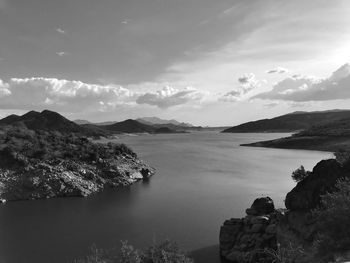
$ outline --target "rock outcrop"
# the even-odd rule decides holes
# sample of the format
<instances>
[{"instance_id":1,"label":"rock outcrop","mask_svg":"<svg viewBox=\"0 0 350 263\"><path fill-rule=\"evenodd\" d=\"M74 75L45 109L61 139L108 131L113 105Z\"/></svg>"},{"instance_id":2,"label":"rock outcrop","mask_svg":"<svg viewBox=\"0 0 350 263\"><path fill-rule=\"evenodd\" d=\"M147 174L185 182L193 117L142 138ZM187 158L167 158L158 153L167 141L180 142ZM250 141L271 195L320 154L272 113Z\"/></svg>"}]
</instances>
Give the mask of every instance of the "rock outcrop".
<instances>
[{"instance_id":1,"label":"rock outcrop","mask_svg":"<svg viewBox=\"0 0 350 263\"><path fill-rule=\"evenodd\" d=\"M285 205L288 210L286 211L284 219L280 222L285 228L290 230L294 234L303 242L310 243L313 239L316 231L315 220L312 215L312 210L316 208L320 205L321 197L323 195L334 190L335 185L338 180L342 178L350 178L350 170L348 166L341 164L334 159L320 161L313 169L311 173L303 180L297 183L297 184L286 196Z\"/></svg>"},{"instance_id":2,"label":"rock outcrop","mask_svg":"<svg viewBox=\"0 0 350 263\"><path fill-rule=\"evenodd\" d=\"M271 262L267 250L277 250L277 245L276 232L279 219L281 213L275 209L274 204L272 199L268 197L263 197L255 200L250 208L246 209L246 216L243 218L233 218L225 221L220 230L220 254L223 259L229 262L237 262L241 263L248 262Z\"/></svg>"},{"instance_id":3,"label":"rock outcrop","mask_svg":"<svg viewBox=\"0 0 350 263\"><path fill-rule=\"evenodd\" d=\"M43 162L34 163L24 168L20 167L9 169L0 169L0 196L3 201L38 199L60 197L85 197L101 191L106 188L111 187L113 188L131 185L137 181L148 178L154 173L154 169L135 157L127 156L123 156L125 157L112 160L100 160L100 163L89 163L66 160L54 160Z\"/></svg>"},{"instance_id":4,"label":"rock outcrop","mask_svg":"<svg viewBox=\"0 0 350 263\"><path fill-rule=\"evenodd\" d=\"M291 240L299 246L304 249L310 248L317 234L317 222L311 211L320 205L322 195L334 191L336 183L339 179L346 178L350 179L350 163L341 164L334 159L320 161L313 169L306 178L299 182L287 195L285 200L286 210L275 210L272 200L268 197L256 199L250 208L246 210L246 216L241 219L234 218L229 220L226 220L220 230L220 255L228 262L274 262L270 252L277 251L278 246L284 247L290 245ZM333 255L337 258L345 258L350 259L346 253L339 255ZM296 262L306 262L302 255L295 255L302 258L295 258Z\"/></svg>"},{"instance_id":5,"label":"rock outcrop","mask_svg":"<svg viewBox=\"0 0 350 263\"><path fill-rule=\"evenodd\" d=\"M80 137L73 134L62 134L57 132L35 131L20 127L0 131L0 202L7 200L21 200L75 196L87 196L100 191L108 187L117 187L129 185L139 180L146 179L154 174L154 169L138 158L132 150L123 144L109 143L103 144L92 141L84 137Z\"/></svg>"}]
</instances>

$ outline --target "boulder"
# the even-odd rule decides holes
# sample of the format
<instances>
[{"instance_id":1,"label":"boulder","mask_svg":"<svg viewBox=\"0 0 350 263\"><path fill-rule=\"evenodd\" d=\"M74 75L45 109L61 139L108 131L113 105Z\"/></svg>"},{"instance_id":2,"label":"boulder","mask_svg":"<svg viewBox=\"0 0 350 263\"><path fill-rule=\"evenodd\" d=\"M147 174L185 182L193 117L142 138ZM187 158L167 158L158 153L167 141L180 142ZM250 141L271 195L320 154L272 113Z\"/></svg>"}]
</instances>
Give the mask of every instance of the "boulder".
<instances>
[{"instance_id":1,"label":"boulder","mask_svg":"<svg viewBox=\"0 0 350 263\"><path fill-rule=\"evenodd\" d=\"M274 209L274 204L271 198L267 197L263 197L255 200L250 208L246 209L246 215L243 219L233 218L226 220L220 230L220 255L228 262L237 262L241 263L256 262L272 262L271 258L265 253L261 253L266 249L277 249L276 228L276 223L279 217L279 212Z\"/></svg>"},{"instance_id":2,"label":"boulder","mask_svg":"<svg viewBox=\"0 0 350 263\"><path fill-rule=\"evenodd\" d=\"M338 179L346 177L350 179L350 172L334 159L330 159L328 160L323 160L318 163L308 177L298 183L287 195L285 201L285 205L287 209L292 210L310 210L316 208L320 203L320 197L327 192L332 191Z\"/></svg>"},{"instance_id":3,"label":"boulder","mask_svg":"<svg viewBox=\"0 0 350 263\"><path fill-rule=\"evenodd\" d=\"M269 197L264 197L260 198L256 198L251 207L253 210L257 211L257 214L262 215L272 213L275 209L273 200Z\"/></svg>"}]
</instances>

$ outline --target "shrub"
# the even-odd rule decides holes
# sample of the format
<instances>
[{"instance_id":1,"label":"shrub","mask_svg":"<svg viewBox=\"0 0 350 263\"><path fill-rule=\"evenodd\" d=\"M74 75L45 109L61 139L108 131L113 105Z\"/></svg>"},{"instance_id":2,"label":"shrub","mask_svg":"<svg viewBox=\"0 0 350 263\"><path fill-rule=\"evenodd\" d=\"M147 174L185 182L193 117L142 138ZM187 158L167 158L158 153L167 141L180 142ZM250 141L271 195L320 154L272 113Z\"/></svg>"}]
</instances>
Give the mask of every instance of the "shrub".
<instances>
[{"instance_id":1,"label":"shrub","mask_svg":"<svg viewBox=\"0 0 350 263\"><path fill-rule=\"evenodd\" d=\"M94 247L90 250L93 252L84 259L73 261L76 263L143 263L193 263L193 260L178 248L177 244L168 240L158 243L154 242L149 248L144 251L138 250L133 247L134 246L129 245L127 241L123 241L118 253L116 249L106 250L101 250Z\"/></svg>"},{"instance_id":2,"label":"shrub","mask_svg":"<svg viewBox=\"0 0 350 263\"><path fill-rule=\"evenodd\" d=\"M295 182L299 182L305 179L310 173L308 170L307 172L302 164L299 168L292 172L292 178Z\"/></svg>"},{"instance_id":3,"label":"shrub","mask_svg":"<svg viewBox=\"0 0 350 263\"><path fill-rule=\"evenodd\" d=\"M0 160L3 163L13 163L19 154L25 159L29 161L60 159L65 159L94 162L100 158L105 159L114 159L119 156L124 155L128 155L133 157L137 157L133 151L124 144L108 143L109 144L95 143L90 141L86 138L77 136L73 134L62 134L58 132L40 131L34 131L26 129L21 129L17 127L1 131L0 140L0 154L4 160Z\"/></svg>"},{"instance_id":4,"label":"shrub","mask_svg":"<svg viewBox=\"0 0 350 263\"><path fill-rule=\"evenodd\" d=\"M133 246L129 245L127 241L122 241L122 245L120 251L120 263L139 263L143 262L141 260L140 252L135 249L134 248Z\"/></svg>"},{"instance_id":5,"label":"shrub","mask_svg":"<svg viewBox=\"0 0 350 263\"><path fill-rule=\"evenodd\" d=\"M315 254L325 261L330 260L335 253L340 253L350 249L350 229L349 225L350 219L350 179L342 179L336 183L336 189L334 192L323 195L321 199L321 206L313 212L313 213L317 220L316 226L318 235L314 242Z\"/></svg>"},{"instance_id":6,"label":"shrub","mask_svg":"<svg viewBox=\"0 0 350 263\"><path fill-rule=\"evenodd\" d=\"M165 242L159 243L154 242L153 245L148 248L144 253L142 263L191 263L194 261L191 259L184 253L178 248L177 244L168 240L163 241Z\"/></svg>"},{"instance_id":7,"label":"shrub","mask_svg":"<svg viewBox=\"0 0 350 263\"><path fill-rule=\"evenodd\" d=\"M343 165L346 164L350 162L350 151L344 150L340 150L334 153L334 154L337 161Z\"/></svg>"}]
</instances>

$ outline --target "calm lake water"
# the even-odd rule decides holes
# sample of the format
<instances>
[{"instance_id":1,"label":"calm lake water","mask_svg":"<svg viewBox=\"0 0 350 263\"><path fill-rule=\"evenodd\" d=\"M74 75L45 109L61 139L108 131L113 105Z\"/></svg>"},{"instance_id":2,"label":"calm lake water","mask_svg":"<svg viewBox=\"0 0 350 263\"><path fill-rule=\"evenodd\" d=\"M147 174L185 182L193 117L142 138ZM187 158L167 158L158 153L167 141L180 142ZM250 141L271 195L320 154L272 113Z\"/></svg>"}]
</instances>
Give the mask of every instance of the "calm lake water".
<instances>
[{"instance_id":1,"label":"calm lake water","mask_svg":"<svg viewBox=\"0 0 350 263\"><path fill-rule=\"evenodd\" d=\"M109 248L120 244L120 240L127 240L136 247L145 248L153 239L160 240L168 238L176 241L187 251L208 248L218 243L219 227L226 218L243 216L245 208L249 207L254 199L259 196L268 195L274 199L276 206L282 207L285 194L294 186L290 173L302 164L309 170L319 161L333 155L325 152L240 147L239 144L286 136L288 134L220 134L213 131L187 134L124 136L118 140L127 144L137 152L139 156L157 169L157 173L147 182L140 182L128 188L109 191L86 198L68 198L45 200L11 202L0 206L0 263L64 263L87 254L90 246L94 243L99 247Z\"/></svg>"}]
</instances>

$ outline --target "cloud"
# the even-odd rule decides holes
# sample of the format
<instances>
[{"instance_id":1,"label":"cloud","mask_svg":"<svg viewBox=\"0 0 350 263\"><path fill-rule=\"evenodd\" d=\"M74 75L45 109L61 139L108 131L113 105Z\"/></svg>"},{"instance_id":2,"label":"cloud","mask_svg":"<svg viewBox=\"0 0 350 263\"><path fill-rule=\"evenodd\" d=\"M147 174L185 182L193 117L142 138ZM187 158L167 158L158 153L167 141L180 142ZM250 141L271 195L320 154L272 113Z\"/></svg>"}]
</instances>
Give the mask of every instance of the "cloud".
<instances>
[{"instance_id":1,"label":"cloud","mask_svg":"<svg viewBox=\"0 0 350 263\"><path fill-rule=\"evenodd\" d=\"M107 111L111 112L117 109L134 107L140 104L146 104L156 106L161 109L166 109L173 106L177 106L189 103L200 102L206 94L192 87L179 89L168 86L154 92L150 92L150 87L140 87L136 92L136 88L131 85L126 88L118 85L102 85L85 83L81 81L39 77L34 77L30 78L13 78L5 82L0 79L0 110L8 109L27 110L48 108L62 112L103 111Z\"/></svg>"},{"instance_id":2,"label":"cloud","mask_svg":"<svg viewBox=\"0 0 350 263\"><path fill-rule=\"evenodd\" d=\"M144 104L153 105L158 107L164 109L174 106L185 104L189 102L198 102L204 97L204 93L201 92L194 88L190 87L181 90L168 86L167 86L160 90L150 93L146 93L138 97L136 101L139 104Z\"/></svg>"},{"instance_id":3,"label":"cloud","mask_svg":"<svg viewBox=\"0 0 350 263\"><path fill-rule=\"evenodd\" d=\"M55 53L59 56L64 56L68 54L69 53L65 52L61 51L63 52L57 52Z\"/></svg>"},{"instance_id":4,"label":"cloud","mask_svg":"<svg viewBox=\"0 0 350 263\"><path fill-rule=\"evenodd\" d=\"M34 77L32 78L13 78L7 83L0 81L0 109L20 109L24 110L39 109L49 106L55 110L66 112L68 111L75 112L85 111L85 109L100 110L100 102L111 107L116 107L119 105L125 105L134 103L135 98L135 94L129 90L120 86L112 85L104 85L90 84L79 81L51 78Z\"/></svg>"},{"instance_id":5,"label":"cloud","mask_svg":"<svg viewBox=\"0 0 350 263\"><path fill-rule=\"evenodd\" d=\"M267 81L263 80L261 81L256 79L255 74L251 73L248 74L245 74L238 78L238 81L240 85L240 90L242 90L242 93L245 94L254 89L258 88Z\"/></svg>"},{"instance_id":6,"label":"cloud","mask_svg":"<svg viewBox=\"0 0 350 263\"><path fill-rule=\"evenodd\" d=\"M9 89L8 90L9 86L6 82L5 84L0 78L0 98L5 97L11 95L11 91Z\"/></svg>"},{"instance_id":7,"label":"cloud","mask_svg":"<svg viewBox=\"0 0 350 263\"><path fill-rule=\"evenodd\" d=\"M239 100L242 95L242 92L238 90L235 90L228 92L222 96L220 98L219 96L219 101L230 102L235 102Z\"/></svg>"},{"instance_id":8,"label":"cloud","mask_svg":"<svg viewBox=\"0 0 350 263\"><path fill-rule=\"evenodd\" d=\"M276 102L272 102L270 103L269 103L262 105L266 108L271 108L275 107L279 105L280 104Z\"/></svg>"},{"instance_id":9,"label":"cloud","mask_svg":"<svg viewBox=\"0 0 350 263\"><path fill-rule=\"evenodd\" d=\"M246 73L248 74L244 74L238 78L239 87L235 89L224 94L224 95L219 98L219 101L232 102L238 101L239 100L246 94L255 89L259 88L262 84L266 82L265 80L259 81L261 80L256 79L255 74L251 73Z\"/></svg>"},{"instance_id":10,"label":"cloud","mask_svg":"<svg viewBox=\"0 0 350 263\"><path fill-rule=\"evenodd\" d=\"M290 71L287 69L282 67L278 67L267 71L265 72L269 74L275 73L284 74L282 73L287 73Z\"/></svg>"},{"instance_id":11,"label":"cloud","mask_svg":"<svg viewBox=\"0 0 350 263\"><path fill-rule=\"evenodd\" d=\"M298 102L317 101L323 101L341 99L346 99L350 98L350 64L345 64L333 73L329 78L321 79L317 79L317 78L299 75L295 75L291 77L286 78L275 85L271 91L261 93L251 98L275 100L282 100Z\"/></svg>"},{"instance_id":12,"label":"cloud","mask_svg":"<svg viewBox=\"0 0 350 263\"><path fill-rule=\"evenodd\" d=\"M65 34L66 32L66 31L60 28L57 28L56 31L57 32L61 34Z\"/></svg>"}]
</instances>

